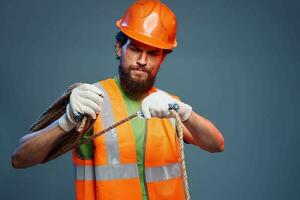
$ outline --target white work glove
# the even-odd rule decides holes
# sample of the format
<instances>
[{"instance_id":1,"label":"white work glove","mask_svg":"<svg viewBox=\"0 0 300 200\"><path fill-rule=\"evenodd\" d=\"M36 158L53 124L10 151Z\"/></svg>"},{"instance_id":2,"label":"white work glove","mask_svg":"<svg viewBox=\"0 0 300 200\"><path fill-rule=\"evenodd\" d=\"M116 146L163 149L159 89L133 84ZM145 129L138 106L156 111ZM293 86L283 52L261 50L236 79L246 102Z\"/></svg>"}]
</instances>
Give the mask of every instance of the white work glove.
<instances>
[{"instance_id":1,"label":"white work glove","mask_svg":"<svg viewBox=\"0 0 300 200\"><path fill-rule=\"evenodd\" d=\"M151 94L145 98L142 102L141 111L142 109L143 114L146 119L150 119L151 117L155 117L162 118L169 117L170 113L169 108L169 104L173 105L171 104L177 103L179 106L178 114L182 122L188 119L192 111L192 107L174 98L168 94L162 91L158 91Z\"/></svg>"},{"instance_id":2,"label":"white work glove","mask_svg":"<svg viewBox=\"0 0 300 200\"><path fill-rule=\"evenodd\" d=\"M102 111L103 93L100 89L93 85L89 84L83 84L72 90L70 97L69 102L67 105L65 114L58 119L59 125L62 129L68 132L74 128L77 124L79 120L76 121L76 116L80 115L78 116L88 115L94 119L96 119L97 114L101 112Z\"/></svg>"}]
</instances>

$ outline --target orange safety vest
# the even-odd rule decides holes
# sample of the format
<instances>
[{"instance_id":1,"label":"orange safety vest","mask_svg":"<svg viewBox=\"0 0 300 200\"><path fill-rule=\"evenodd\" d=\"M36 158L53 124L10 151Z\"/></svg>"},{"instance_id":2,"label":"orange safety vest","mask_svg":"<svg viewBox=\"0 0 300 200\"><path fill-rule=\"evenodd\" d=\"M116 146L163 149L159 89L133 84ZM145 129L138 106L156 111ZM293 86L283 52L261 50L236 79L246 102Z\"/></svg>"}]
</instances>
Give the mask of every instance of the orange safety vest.
<instances>
[{"instance_id":1,"label":"orange safety vest","mask_svg":"<svg viewBox=\"0 0 300 200\"><path fill-rule=\"evenodd\" d=\"M119 199L138 200L142 199L142 195L138 171L135 140L133 130L130 123L125 123L112 130L94 139L94 157L90 159L81 158L75 148L73 152L73 160L75 168L76 184L76 200L94 200L98 199L105 200L115 200ZM169 119L152 118L146 122L146 132L144 152L144 177L147 196L149 200L160 200L164 199L177 200L181 200L185 199L182 179L179 166L179 148L176 135L176 130ZM120 120L128 117L128 115L122 95L117 85L113 79L108 79L94 84L104 92L103 110L96 120L93 128L96 133Z\"/></svg>"}]
</instances>

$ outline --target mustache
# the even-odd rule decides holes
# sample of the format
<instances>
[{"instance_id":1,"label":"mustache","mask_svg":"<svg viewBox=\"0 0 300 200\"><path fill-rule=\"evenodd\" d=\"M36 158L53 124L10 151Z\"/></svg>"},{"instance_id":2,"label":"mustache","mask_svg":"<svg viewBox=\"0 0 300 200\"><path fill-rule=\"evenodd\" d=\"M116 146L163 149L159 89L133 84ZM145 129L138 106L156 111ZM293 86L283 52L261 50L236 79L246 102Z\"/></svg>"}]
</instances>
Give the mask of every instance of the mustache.
<instances>
[{"instance_id":1,"label":"mustache","mask_svg":"<svg viewBox=\"0 0 300 200\"><path fill-rule=\"evenodd\" d=\"M145 72L150 73L150 70L144 67L133 66L129 68L131 69L129 70L137 70Z\"/></svg>"}]
</instances>

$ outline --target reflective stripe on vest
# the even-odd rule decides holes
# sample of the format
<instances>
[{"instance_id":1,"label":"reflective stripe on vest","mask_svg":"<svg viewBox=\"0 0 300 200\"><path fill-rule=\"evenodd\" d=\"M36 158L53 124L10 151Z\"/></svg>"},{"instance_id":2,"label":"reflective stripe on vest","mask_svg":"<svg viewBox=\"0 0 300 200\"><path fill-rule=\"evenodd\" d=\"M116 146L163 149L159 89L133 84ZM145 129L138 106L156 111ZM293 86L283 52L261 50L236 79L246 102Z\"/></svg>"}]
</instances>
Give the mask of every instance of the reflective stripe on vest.
<instances>
[{"instance_id":1,"label":"reflective stripe on vest","mask_svg":"<svg viewBox=\"0 0 300 200\"><path fill-rule=\"evenodd\" d=\"M103 135L105 136L106 148L107 157L108 165L119 164L120 164L119 146L117 134L116 129L113 129ZM104 128L108 127L115 123L113 114L112 110L112 106L108 95L106 91L98 82L97 84L95 84L100 90L104 92L104 96L105 96L103 103L103 107L102 105L103 111L101 112L102 124ZM109 141L111 145L108 144Z\"/></svg>"},{"instance_id":2,"label":"reflective stripe on vest","mask_svg":"<svg viewBox=\"0 0 300 200\"><path fill-rule=\"evenodd\" d=\"M136 164L126 164L122 165L118 164L112 164L114 165L100 166L77 166L76 169L76 176L77 180L105 180L120 179L124 179L137 178L138 176L138 172L136 166Z\"/></svg>"},{"instance_id":3,"label":"reflective stripe on vest","mask_svg":"<svg viewBox=\"0 0 300 200\"><path fill-rule=\"evenodd\" d=\"M76 176L78 180L108 180L115 179L134 178L138 177L138 172L135 164L126 164L122 165L118 165L98 166L76 166ZM178 163L174 163L166 166L160 167L148 167L145 169L146 181L149 182L153 182L171 179L176 178L180 176L180 169Z\"/></svg>"},{"instance_id":4,"label":"reflective stripe on vest","mask_svg":"<svg viewBox=\"0 0 300 200\"><path fill-rule=\"evenodd\" d=\"M154 182L166 180L179 177L181 174L180 170L179 165L178 163L174 163L166 166L158 167L147 167L145 170L146 179L147 183L150 182Z\"/></svg>"}]
</instances>

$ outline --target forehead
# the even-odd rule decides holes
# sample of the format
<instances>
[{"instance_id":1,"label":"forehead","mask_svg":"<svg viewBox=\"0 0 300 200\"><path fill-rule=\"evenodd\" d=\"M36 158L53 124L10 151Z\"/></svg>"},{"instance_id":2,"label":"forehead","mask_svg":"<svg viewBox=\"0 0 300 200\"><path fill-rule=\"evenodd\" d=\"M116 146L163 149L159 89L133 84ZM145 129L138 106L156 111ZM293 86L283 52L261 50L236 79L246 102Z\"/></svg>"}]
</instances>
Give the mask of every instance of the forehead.
<instances>
[{"instance_id":1,"label":"forehead","mask_svg":"<svg viewBox=\"0 0 300 200\"><path fill-rule=\"evenodd\" d=\"M128 38L127 45L128 46L133 46L138 48L142 50L151 51L162 51L162 49L148 45L144 43L138 41L130 38Z\"/></svg>"}]
</instances>

